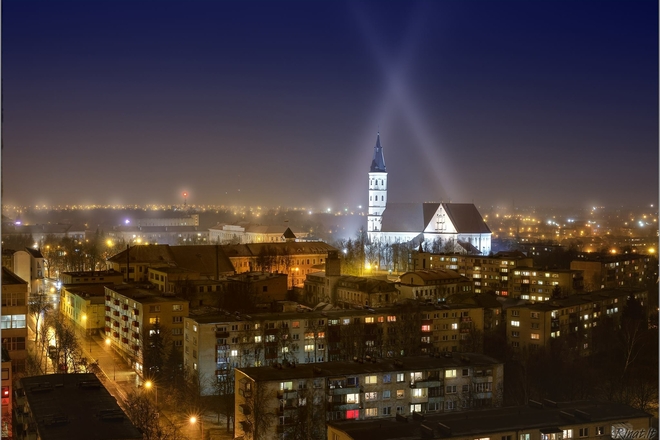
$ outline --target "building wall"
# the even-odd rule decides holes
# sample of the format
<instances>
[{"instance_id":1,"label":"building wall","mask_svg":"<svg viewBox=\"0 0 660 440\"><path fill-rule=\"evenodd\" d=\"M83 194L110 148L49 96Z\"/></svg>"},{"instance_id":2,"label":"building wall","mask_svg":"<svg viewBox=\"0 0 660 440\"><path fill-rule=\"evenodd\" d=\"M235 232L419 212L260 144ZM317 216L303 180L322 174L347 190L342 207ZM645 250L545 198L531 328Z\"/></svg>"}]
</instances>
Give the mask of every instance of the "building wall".
<instances>
[{"instance_id":1,"label":"building wall","mask_svg":"<svg viewBox=\"0 0 660 440\"><path fill-rule=\"evenodd\" d=\"M503 387L503 365L498 363L485 366L463 365L459 367L433 368L414 370L407 369L400 363L400 369L384 372L378 371L367 373L328 375L319 369L320 376L292 378L290 371L281 379L260 381L252 379L240 369L236 369L235 378L236 399L235 404L236 423L235 438L245 434L246 425L259 428L259 419L268 417L271 425L259 434L267 438L277 438L294 433L298 424L309 424L309 429L313 431L315 427L324 430L326 420L365 420L394 418L398 414L403 415L450 412L472 408L501 406ZM325 417L315 421L310 419L310 409L308 405L312 406L312 412L325 410Z\"/></svg>"},{"instance_id":2,"label":"building wall","mask_svg":"<svg viewBox=\"0 0 660 440\"><path fill-rule=\"evenodd\" d=\"M2 336L2 347L6 348L12 361L12 368L14 373L20 373L25 371L25 364L27 356L26 343L28 335L27 323L28 315L28 283L7 284L3 282L2 287L2 292L0 296L2 317L2 327L0 331Z\"/></svg>"}]
</instances>

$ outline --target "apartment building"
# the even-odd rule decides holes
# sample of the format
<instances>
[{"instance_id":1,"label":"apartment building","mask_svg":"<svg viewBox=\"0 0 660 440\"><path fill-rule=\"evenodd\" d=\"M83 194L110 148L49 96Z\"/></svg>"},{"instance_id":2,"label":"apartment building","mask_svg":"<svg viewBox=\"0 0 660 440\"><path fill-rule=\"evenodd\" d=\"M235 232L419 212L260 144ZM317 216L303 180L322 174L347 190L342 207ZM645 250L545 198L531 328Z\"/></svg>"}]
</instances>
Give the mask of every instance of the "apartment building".
<instances>
[{"instance_id":1,"label":"apartment building","mask_svg":"<svg viewBox=\"0 0 660 440\"><path fill-rule=\"evenodd\" d=\"M79 374L59 374L25 377L20 380L20 396L15 402L13 427L14 439L52 439L87 440L91 438L101 440L134 440L143 439L143 435L129 419L113 397L93 373L81 373Z\"/></svg>"},{"instance_id":2,"label":"apartment building","mask_svg":"<svg viewBox=\"0 0 660 440\"><path fill-rule=\"evenodd\" d=\"M382 440L423 439L464 440L468 439L489 440L563 440L580 439L585 440L612 439L657 438L657 430L653 428L652 415L623 404L606 401L595 401L553 402L545 399L543 402L530 401L528 405L511 407L487 409L470 413L468 418L465 413L455 413L427 414L423 416L401 417L394 419L376 420L329 422L327 428L327 440Z\"/></svg>"},{"instance_id":3,"label":"apartment building","mask_svg":"<svg viewBox=\"0 0 660 440\"><path fill-rule=\"evenodd\" d=\"M579 259L572 261L570 267L571 269L583 271L584 281L586 291L592 291L602 289L608 289L624 287L640 287L646 280L647 276L651 273L654 268L650 266L650 258L648 255L636 254L593 254L586 253L579 255Z\"/></svg>"},{"instance_id":4,"label":"apartment building","mask_svg":"<svg viewBox=\"0 0 660 440\"><path fill-rule=\"evenodd\" d=\"M235 368L273 365L277 363L303 364L356 359L391 359L424 354L481 349L476 332L483 329L483 308L469 304L464 305L456 304L435 307L427 304L402 306L376 309L352 309L324 311L245 314L225 312L210 308L193 309L184 320L184 367L208 378L217 377L221 378ZM210 386L204 393L212 393Z\"/></svg>"},{"instance_id":5,"label":"apartment building","mask_svg":"<svg viewBox=\"0 0 660 440\"><path fill-rule=\"evenodd\" d=\"M534 301L547 301L551 299L556 292L565 295L579 293L584 291L584 284L583 271L574 269L540 269L521 266L509 272L509 279L512 287L509 292L511 297Z\"/></svg>"},{"instance_id":6,"label":"apartment building","mask_svg":"<svg viewBox=\"0 0 660 440\"><path fill-rule=\"evenodd\" d=\"M497 295L508 296L511 289L509 274L511 270L521 266L529 267L533 265L532 259L519 252L501 252L489 257L479 256L434 254L426 252L419 252L414 255L414 269L440 269L453 270L474 282L474 292L483 293L494 291Z\"/></svg>"},{"instance_id":7,"label":"apartment building","mask_svg":"<svg viewBox=\"0 0 660 440\"><path fill-rule=\"evenodd\" d=\"M120 272L110 269L112 270L100 271L89 271L67 272L62 272L59 278L62 285L87 284L121 284L123 281L123 276Z\"/></svg>"},{"instance_id":8,"label":"apartment building","mask_svg":"<svg viewBox=\"0 0 660 440\"><path fill-rule=\"evenodd\" d=\"M287 438L302 430L306 438L325 438L325 421L393 420L413 414L419 415L458 411L474 408L496 407L501 405L503 388L503 364L492 358L477 354L447 354L447 355L376 360L333 362L311 365L284 366L280 365L264 368L239 368L235 370L236 410L235 437L268 438Z\"/></svg>"},{"instance_id":9,"label":"apartment building","mask_svg":"<svg viewBox=\"0 0 660 440\"><path fill-rule=\"evenodd\" d=\"M336 281L336 300L335 305L339 307L348 308L357 306L362 307L381 307L393 305L400 297L400 293L393 282L383 279L352 276L341 276Z\"/></svg>"},{"instance_id":10,"label":"apartment building","mask_svg":"<svg viewBox=\"0 0 660 440\"><path fill-rule=\"evenodd\" d=\"M307 274L319 271L314 266L324 264L330 252L338 252L335 248L323 242L317 241L313 242L293 242L259 243L220 246L233 265L237 273L256 271L284 273L288 275L288 288L290 291L294 287L303 287Z\"/></svg>"},{"instance_id":11,"label":"apartment building","mask_svg":"<svg viewBox=\"0 0 660 440\"><path fill-rule=\"evenodd\" d=\"M400 276L396 286L400 293L400 297L404 299L414 299L437 303L456 293L467 292L471 292L473 287L472 281L464 276L453 270L445 269L429 269L425 270L417 270L405 273Z\"/></svg>"},{"instance_id":12,"label":"apartment building","mask_svg":"<svg viewBox=\"0 0 660 440\"><path fill-rule=\"evenodd\" d=\"M618 322L629 297L632 296L644 306L648 305L648 292L644 290L620 289L608 289L579 295L574 295L555 300L538 303L530 303L508 307L506 311L506 327L507 341L512 347L517 349L525 347L547 347L554 338L564 337L567 341L572 341L573 348L583 355L591 354L591 348L593 329L599 325L600 319L610 317Z\"/></svg>"},{"instance_id":13,"label":"apartment building","mask_svg":"<svg viewBox=\"0 0 660 440\"><path fill-rule=\"evenodd\" d=\"M159 326L161 331L167 331L170 339L175 346L183 346L183 319L188 316L188 301L150 289L140 288L128 285L105 287L105 333L106 339L123 358L130 362L133 369L140 375L149 375L144 369L144 356L145 344L149 337L151 332L156 331L155 326Z\"/></svg>"},{"instance_id":14,"label":"apartment building","mask_svg":"<svg viewBox=\"0 0 660 440\"><path fill-rule=\"evenodd\" d=\"M104 331L105 323L105 287L114 285L111 283L107 284L63 284L60 293L59 313L72 323L79 334L84 335L89 335Z\"/></svg>"},{"instance_id":15,"label":"apartment building","mask_svg":"<svg viewBox=\"0 0 660 440\"><path fill-rule=\"evenodd\" d=\"M1 278L2 288L2 292L0 296L1 310L1 318L2 348L7 350L11 361L11 365L13 373L21 373L25 371L25 365L27 357L26 342L28 333L27 324L29 283L18 276L13 272L5 267L2 267L2 274Z\"/></svg>"},{"instance_id":16,"label":"apartment building","mask_svg":"<svg viewBox=\"0 0 660 440\"><path fill-rule=\"evenodd\" d=\"M11 360L8 351L3 347L1 350L1 370L2 374L1 379L1 389L0 393L1 403L1 412L0 421L1 419L0 432L2 438L12 438L12 424L11 424L13 405L13 380Z\"/></svg>"},{"instance_id":17,"label":"apartment building","mask_svg":"<svg viewBox=\"0 0 660 440\"><path fill-rule=\"evenodd\" d=\"M107 260L108 268L124 274L125 281L155 281L149 278L149 268L161 269L167 266L174 267L188 271L192 274L199 274L199 279L209 279L218 280L222 277L236 273L231 262L225 254L221 246L195 245L172 246L164 244L162 245L142 245L132 246L114 255Z\"/></svg>"}]
</instances>

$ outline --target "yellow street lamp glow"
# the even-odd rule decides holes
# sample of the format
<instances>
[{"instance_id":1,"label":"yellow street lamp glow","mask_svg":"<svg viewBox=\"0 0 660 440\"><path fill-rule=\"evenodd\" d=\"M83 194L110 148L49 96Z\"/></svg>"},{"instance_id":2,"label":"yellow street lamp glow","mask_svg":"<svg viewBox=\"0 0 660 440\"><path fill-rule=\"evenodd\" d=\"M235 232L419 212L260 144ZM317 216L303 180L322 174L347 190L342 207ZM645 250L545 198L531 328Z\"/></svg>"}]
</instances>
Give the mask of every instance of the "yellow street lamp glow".
<instances>
[{"instance_id":1,"label":"yellow street lamp glow","mask_svg":"<svg viewBox=\"0 0 660 440\"><path fill-rule=\"evenodd\" d=\"M105 341L106 345L110 345L111 343L111 342L110 338L106 338Z\"/></svg>"},{"instance_id":2,"label":"yellow street lamp glow","mask_svg":"<svg viewBox=\"0 0 660 440\"><path fill-rule=\"evenodd\" d=\"M109 239L106 242L107 246L112 247L113 245L113 241Z\"/></svg>"},{"instance_id":3,"label":"yellow street lamp glow","mask_svg":"<svg viewBox=\"0 0 660 440\"><path fill-rule=\"evenodd\" d=\"M85 314L82 315L82 319L83 321L87 320L87 315Z\"/></svg>"},{"instance_id":4,"label":"yellow street lamp glow","mask_svg":"<svg viewBox=\"0 0 660 440\"><path fill-rule=\"evenodd\" d=\"M144 383L145 388L150 389L153 385L153 383L149 380Z\"/></svg>"},{"instance_id":5,"label":"yellow street lamp glow","mask_svg":"<svg viewBox=\"0 0 660 440\"><path fill-rule=\"evenodd\" d=\"M189 418L191 424L195 424L197 422L197 418L195 416L191 416L190 419Z\"/></svg>"}]
</instances>

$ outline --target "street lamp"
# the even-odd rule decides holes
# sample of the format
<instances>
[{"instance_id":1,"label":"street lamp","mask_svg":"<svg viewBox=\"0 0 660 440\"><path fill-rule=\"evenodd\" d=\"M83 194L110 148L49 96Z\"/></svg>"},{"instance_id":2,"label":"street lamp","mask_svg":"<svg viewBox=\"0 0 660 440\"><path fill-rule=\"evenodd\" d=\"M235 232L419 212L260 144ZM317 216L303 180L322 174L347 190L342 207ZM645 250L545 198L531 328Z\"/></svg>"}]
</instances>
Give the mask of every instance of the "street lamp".
<instances>
[{"instance_id":1,"label":"street lamp","mask_svg":"<svg viewBox=\"0 0 660 440\"><path fill-rule=\"evenodd\" d=\"M155 390L155 404L157 410L158 408L158 401L157 397L158 395L157 390L157 386L151 380L147 380L144 384L145 388L148 390L149 390L153 387Z\"/></svg>"},{"instance_id":2,"label":"street lamp","mask_svg":"<svg viewBox=\"0 0 660 440\"><path fill-rule=\"evenodd\" d=\"M201 417L198 419L196 416L191 416L189 420L192 425L193 423L193 425L199 420L200 424L201 432L201 436L202 440L204 439L203 420Z\"/></svg>"},{"instance_id":3,"label":"street lamp","mask_svg":"<svg viewBox=\"0 0 660 440\"><path fill-rule=\"evenodd\" d=\"M116 366L113 358L113 380L117 381L116 380ZM110 347L111 343L111 341L109 337L108 336L105 340L105 343L107 347Z\"/></svg>"}]
</instances>

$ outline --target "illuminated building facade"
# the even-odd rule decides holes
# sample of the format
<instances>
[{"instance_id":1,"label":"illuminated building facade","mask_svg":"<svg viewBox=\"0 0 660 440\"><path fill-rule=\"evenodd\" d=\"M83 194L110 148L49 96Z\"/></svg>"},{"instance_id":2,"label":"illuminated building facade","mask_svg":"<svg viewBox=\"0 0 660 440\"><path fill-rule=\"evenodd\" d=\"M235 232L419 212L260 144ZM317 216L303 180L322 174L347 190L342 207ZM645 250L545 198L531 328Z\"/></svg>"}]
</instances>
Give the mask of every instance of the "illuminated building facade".
<instances>
[{"instance_id":1,"label":"illuminated building facade","mask_svg":"<svg viewBox=\"0 0 660 440\"><path fill-rule=\"evenodd\" d=\"M369 208L367 224L367 232L371 242L393 243L406 243L410 241L436 243L447 246L461 245L468 254L488 255L491 251L491 232L474 204L456 203L387 203L387 175L382 148L378 134L369 174Z\"/></svg>"}]
</instances>

